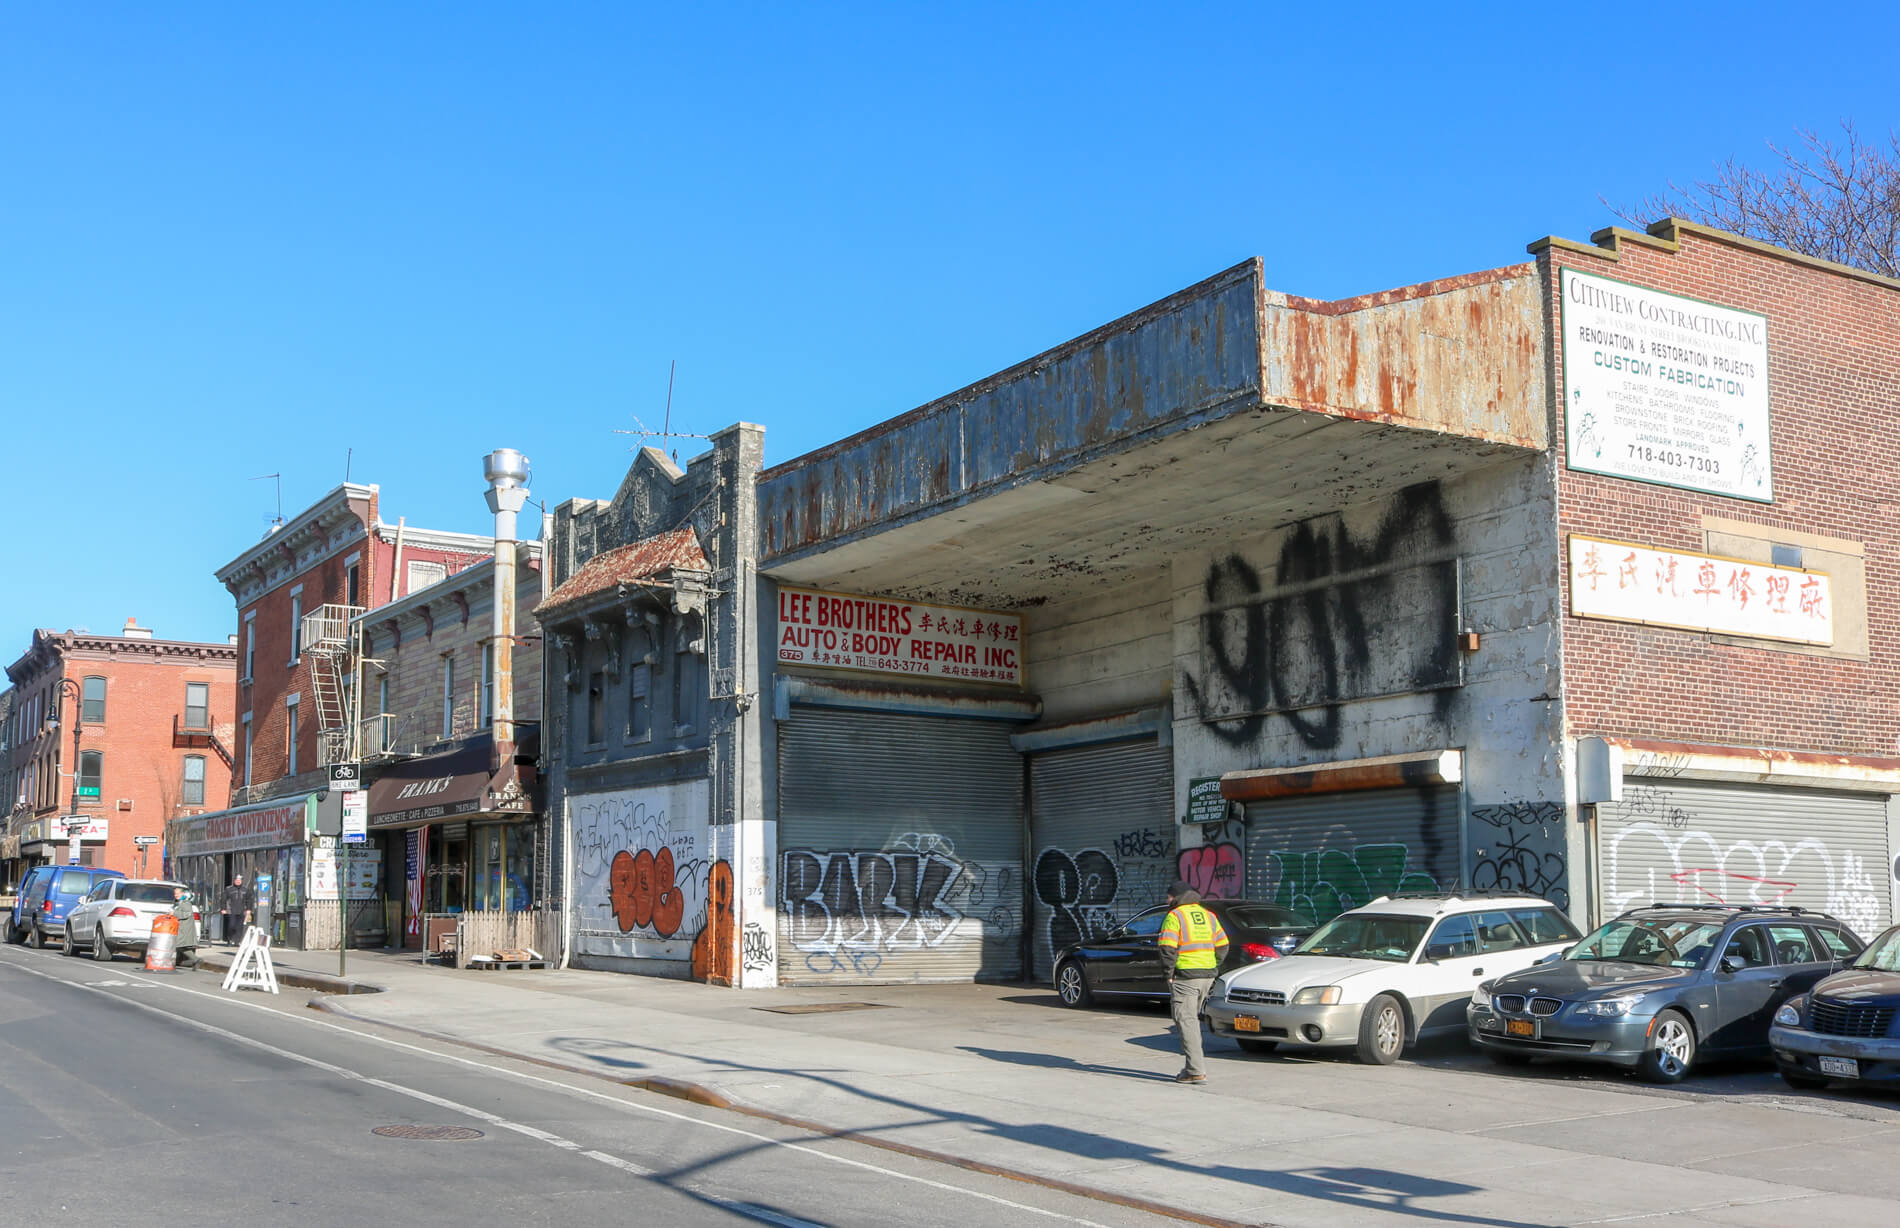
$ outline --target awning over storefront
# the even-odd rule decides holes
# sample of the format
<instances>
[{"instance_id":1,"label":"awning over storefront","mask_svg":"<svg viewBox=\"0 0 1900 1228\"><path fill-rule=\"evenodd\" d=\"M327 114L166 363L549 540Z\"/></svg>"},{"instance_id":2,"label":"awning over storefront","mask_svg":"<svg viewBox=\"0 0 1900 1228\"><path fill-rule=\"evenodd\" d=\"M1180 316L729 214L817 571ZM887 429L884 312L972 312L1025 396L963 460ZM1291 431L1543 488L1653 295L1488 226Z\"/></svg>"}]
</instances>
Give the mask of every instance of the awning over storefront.
<instances>
[{"instance_id":1,"label":"awning over storefront","mask_svg":"<svg viewBox=\"0 0 1900 1228\"><path fill-rule=\"evenodd\" d=\"M425 756L393 766L372 782L369 789L369 827L381 829L412 826L452 817L471 814L483 810L491 774L492 742L483 736L454 751Z\"/></svg>"},{"instance_id":2,"label":"awning over storefront","mask_svg":"<svg viewBox=\"0 0 1900 1228\"><path fill-rule=\"evenodd\" d=\"M172 858L211 855L298 845L306 842L311 824L311 802L321 795L312 793L285 796L230 809L174 820L168 825L167 855Z\"/></svg>"}]
</instances>

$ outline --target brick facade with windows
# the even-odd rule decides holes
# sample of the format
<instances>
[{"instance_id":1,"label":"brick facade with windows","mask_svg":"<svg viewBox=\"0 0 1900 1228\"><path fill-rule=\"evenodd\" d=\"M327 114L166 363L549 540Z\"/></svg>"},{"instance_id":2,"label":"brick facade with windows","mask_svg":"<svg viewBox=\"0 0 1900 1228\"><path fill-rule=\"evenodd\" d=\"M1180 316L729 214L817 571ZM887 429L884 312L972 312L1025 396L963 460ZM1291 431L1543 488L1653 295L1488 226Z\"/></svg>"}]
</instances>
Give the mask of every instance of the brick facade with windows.
<instances>
[{"instance_id":1,"label":"brick facade with windows","mask_svg":"<svg viewBox=\"0 0 1900 1228\"><path fill-rule=\"evenodd\" d=\"M168 820L222 807L229 793L236 732L234 716L238 649L231 644L162 640L129 621L122 636L38 630L28 652L7 668L15 696L6 736L5 784L12 813L8 831L6 882L16 883L27 865L67 859L67 845L52 820L75 812L105 821L105 838L82 840L82 861L135 874L141 869L135 836L163 838ZM153 843L142 867L152 877L164 872L164 848Z\"/></svg>"},{"instance_id":2,"label":"brick facade with windows","mask_svg":"<svg viewBox=\"0 0 1900 1228\"><path fill-rule=\"evenodd\" d=\"M379 491L374 485L343 484L218 570L217 576L237 601L240 676L237 700L236 768L229 805L322 788L324 780L319 750L320 723L308 656L299 649L300 618L328 605L375 608L404 593L411 580L453 575L491 555L490 538L384 525L378 521Z\"/></svg>"},{"instance_id":3,"label":"brick facade with windows","mask_svg":"<svg viewBox=\"0 0 1900 1228\"><path fill-rule=\"evenodd\" d=\"M1663 223L1651 234L1606 230L1595 247L1547 239L1535 245L1550 305L1552 400L1563 399L1564 365L1559 269L1569 269L1761 315L1767 319L1773 502L1757 502L1568 468L1562 405L1553 405L1552 450L1558 476L1559 546L1573 533L1764 563L1780 556L1829 573L1835 589L1836 640L1829 649L1567 615L1563 620L1564 700L1571 734L1606 733L1689 742L1888 757L1900 749L1900 709L1877 698L1900 688L1900 557L1896 557L1894 475L1900 451L1900 283L1685 223Z\"/></svg>"}]
</instances>

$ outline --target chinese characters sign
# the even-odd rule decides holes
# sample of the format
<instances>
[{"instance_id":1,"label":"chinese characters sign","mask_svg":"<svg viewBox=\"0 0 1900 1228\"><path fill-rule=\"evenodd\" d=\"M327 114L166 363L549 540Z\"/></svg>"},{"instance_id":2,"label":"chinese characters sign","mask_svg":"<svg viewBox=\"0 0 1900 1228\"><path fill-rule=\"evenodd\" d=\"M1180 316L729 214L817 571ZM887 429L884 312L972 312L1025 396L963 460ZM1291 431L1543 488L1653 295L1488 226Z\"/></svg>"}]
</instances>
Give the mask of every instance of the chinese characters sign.
<instances>
[{"instance_id":1,"label":"chinese characters sign","mask_svg":"<svg viewBox=\"0 0 1900 1228\"><path fill-rule=\"evenodd\" d=\"M1564 269L1561 277L1565 417L1569 467L1764 502L1773 502L1769 420L1767 321L1764 317Z\"/></svg>"},{"instance_id":2,"label":"chinese characters sign","mask_svg":"<svg viewBox=\"0 0 1900 1228\"><path fill-rule=\"evenodd\" d=\"M1823 573L1677 551L1657 550L1573 534L1569 543L1571 612L1574 616L1631 621L1740 636L1826 645L1833 643L1833 610L1829 577Z\"/></svg>"},{"instance_id":3,"label":"chinese characters sign","mask_svg":"<svg viewBox=\"0 0 1900 1228\"><path fill-rule=\"evenodd\" d=\"M781 588L778 606L778 660L783 664L826 667L959 680L1021 685L1021 621L1017 616L896 600Z\"/></svg>"}]
</instances>

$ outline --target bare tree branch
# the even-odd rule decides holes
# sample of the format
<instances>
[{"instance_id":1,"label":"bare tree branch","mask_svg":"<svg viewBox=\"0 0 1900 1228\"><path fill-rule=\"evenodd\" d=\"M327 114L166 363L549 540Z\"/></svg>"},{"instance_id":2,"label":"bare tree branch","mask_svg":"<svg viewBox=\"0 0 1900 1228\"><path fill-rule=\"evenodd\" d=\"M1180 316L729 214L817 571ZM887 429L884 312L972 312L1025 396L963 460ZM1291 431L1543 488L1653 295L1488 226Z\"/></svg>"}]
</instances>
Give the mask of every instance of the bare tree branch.
<instances>
[{"instance_id":1,"label":"bare tree branch","mask_svg":"<svg viewBox=\"0 0 1900 1228\"><path fill-rule=\"evenodd\" d=\"M1900 278L1900 136L1890 130L1884 145L1863 140L1852 121L1842 121L1842 138L1831 141L1811 130L1797 129L1798 143L1786 146L1767 144L1775 163L1762 171L1731 159L1720 165L1711 179L1697 181L1687 189L1670 180L1667 191L1650 196L1627 208L1606 205L1621 218L1640 228L1668 216L1680 217L1884 276Z\"/></svg>"}]
</instances>

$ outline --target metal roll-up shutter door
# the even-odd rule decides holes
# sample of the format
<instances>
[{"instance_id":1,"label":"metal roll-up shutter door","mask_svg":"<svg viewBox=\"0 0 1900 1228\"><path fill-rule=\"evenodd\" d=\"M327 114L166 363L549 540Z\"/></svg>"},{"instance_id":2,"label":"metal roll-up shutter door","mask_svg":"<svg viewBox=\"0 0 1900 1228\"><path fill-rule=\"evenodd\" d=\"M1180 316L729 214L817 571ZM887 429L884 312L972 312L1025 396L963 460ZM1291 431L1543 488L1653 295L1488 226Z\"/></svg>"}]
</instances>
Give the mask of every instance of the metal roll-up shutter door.
<instances>
[{"instance_id":1,"label":"metal roll-up shutter door","mask_svg":"<svg viewBox=\"0 0 1900 1228\"><path fill-rule=\"evenodd\" d=\"M1893 894L1889 879L1894 852L1889 846L1886 795L1837 793L1739 784L1626 777L1623 800L1598 806L1598 868L1605 917L1652 902L1795 906L1826 911L1845 922L1866 940L1894 921Z\"/></svg>"},{"instance_id":2,"label":"metal roll-up shutter door","mask_svg":"<svg viewBox=\"0 0 1900 1228\"><path fill-rule=\"evenodd\" d=\"M1456 785L1334 793L1247 803L1246 864L1247 897L1297 909L1319 922L1383 895L1399 892L1452 890L1458 887L1462 798Z\"/></svg>"},{"instance_id":3,"label":"metal roll-up shutter door","mask_svg":"<svg viewBox=\"0 0 1900 1228\"><path fill-rule=\"evenodd\" d=\"M796 706L779 728L779 979L782 984L954 981L1019 978L1023 892L1021 756L1010 746L1011 725L1003 721L881 713Z\"/></svg>"},{"instance_id":4,"label":"metal roll-up shutter door","mask_svg":"<svg viewBox=\"0 0 1900 1228\"><path fill-rule=\"evenodd\" d=\"M1032 851L1032 959L1035 978L1050 979L1054 952L1073 942L1099 936L1135 912L1164 902L1166 888L1177 874L1177 844L1172 816L1172 750L1146 740L1067 748L1036 754L1030 760Z\"/></svg>"}]
</instances>

